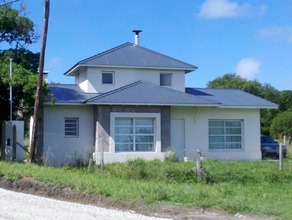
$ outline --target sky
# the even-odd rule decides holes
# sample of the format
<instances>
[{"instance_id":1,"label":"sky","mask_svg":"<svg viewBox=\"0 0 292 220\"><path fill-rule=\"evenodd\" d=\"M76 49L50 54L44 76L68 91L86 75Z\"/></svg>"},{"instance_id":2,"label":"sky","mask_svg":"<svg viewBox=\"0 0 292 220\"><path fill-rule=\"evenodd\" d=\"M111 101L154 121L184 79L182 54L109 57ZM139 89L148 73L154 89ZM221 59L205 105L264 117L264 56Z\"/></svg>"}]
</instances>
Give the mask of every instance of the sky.
<instances>
[{"instance_id":1,"label":"sky","mask_svg":"<svg viewBox=\"0 0 292 220\"><path fill-rule=\"evenodd\" d=\"M49 82L68 83L74 83L74 77L64 76L64 73L79 61L127 42L134 42L134 29L141 29L140 38L140 45L147 48L197 66L197 70L186 75L186 87L206 88L208 82L227 73L234 73L248 80L256 80L263 84L267 83L279 90L292 90L292 0L286 0L141 0L50 0L50 16L45 61L45 70L49 72ZM44 18L44 0L21 0L26 9L26 15L35 23L38 34L42 37ZM41 47L41 38L37 43L27 48L34 52L39 52ZM20 3L15 3L13 7L18 8Z\"/></svg>"}]
</instances>

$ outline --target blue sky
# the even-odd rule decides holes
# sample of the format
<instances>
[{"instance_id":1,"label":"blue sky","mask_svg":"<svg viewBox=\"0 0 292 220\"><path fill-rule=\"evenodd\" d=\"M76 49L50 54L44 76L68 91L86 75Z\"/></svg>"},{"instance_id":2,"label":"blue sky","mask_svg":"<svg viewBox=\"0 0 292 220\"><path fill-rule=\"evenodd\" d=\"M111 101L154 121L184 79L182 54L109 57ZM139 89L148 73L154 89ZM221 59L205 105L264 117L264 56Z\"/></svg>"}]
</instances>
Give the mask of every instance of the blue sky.
<instances>
[{"instance_id":1,"label":"blue sky","mask_svg":"<svg viewBox=\"0 0 292 220\"><path fill-rule=\"evenodd\" d=\"M124 43L134 41L133 29L141 29L140 40L140 45L153 50L189 63L200 67L186 76L186 86L203 88L210 81L227 73L235 73L250 80L256 80L262 83L268 83L280 90L292 90L292 0L263 0L259 1L247 0L110 0L51 0L50 16L45 65L45 70L49 71L49 82L74 83L74 78L63 76L63 73L79 61ZM23 0L28 17L35 23L39 34L42 35L43 25L44 2L40 0ZM41 46L41 38L37 43L27 48L35 52L39 51Z\"/></svg>"}]
</instances>

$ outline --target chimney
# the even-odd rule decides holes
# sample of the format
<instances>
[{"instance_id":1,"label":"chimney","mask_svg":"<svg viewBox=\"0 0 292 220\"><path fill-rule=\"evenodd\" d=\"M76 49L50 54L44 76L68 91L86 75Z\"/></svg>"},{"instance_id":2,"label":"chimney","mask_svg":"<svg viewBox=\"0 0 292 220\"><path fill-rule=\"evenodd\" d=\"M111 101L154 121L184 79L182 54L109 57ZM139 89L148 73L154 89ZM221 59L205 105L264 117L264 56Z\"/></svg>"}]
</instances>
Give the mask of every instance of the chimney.
<instances>
[{"instance_id":1,"label":"chimney","mask_svg":"<svg viewBox=\"0 0 292 220\"><path fill-rule=\"evenodd\" d=\"M133 30L133 31L135 34L135 43L134 41L135 45L139 45L139 33L143 31L141 30Z\"/></svg>"}]
</instances>

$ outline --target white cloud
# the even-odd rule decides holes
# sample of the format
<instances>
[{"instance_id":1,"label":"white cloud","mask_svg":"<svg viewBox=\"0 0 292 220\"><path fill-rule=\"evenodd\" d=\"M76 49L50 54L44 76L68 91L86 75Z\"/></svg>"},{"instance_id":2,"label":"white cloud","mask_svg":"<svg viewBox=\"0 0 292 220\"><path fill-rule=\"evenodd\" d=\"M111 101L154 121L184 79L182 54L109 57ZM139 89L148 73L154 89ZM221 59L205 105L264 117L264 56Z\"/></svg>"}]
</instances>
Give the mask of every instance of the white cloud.
<instances>
[{"instance_id":1,"label":"white cloud","mask_svg":"<svg viewBox=\"0 0 292 220\"><path fill-rule=\"evenodd\" d=\"M240 17L245 16L260 15L264 14L266 10L266 7L262 5L260 6L251 6L251 5L247 3L239 4L237 2L228 0L205 0L201 6L199 16L205 18L209 19L224 18L229 18Z\"/></svg>"},{"instance_id":2,"label":"white cloud","mask_svg":"<svg viewBox=\"0 0 292 220\"><path fill-rule=\"evenodd\" d=\"M237 65L236 70L236 74L245 79L250 80L255 80L256 78L256 77L260 71L260 61L257 60L257 59L250 57L249 57L241 60L240 61Z\"/></svg>"},{"instance_id":3,"label":"white cloud","mask_svg":"<svg viewBox=\"0 0 292 220\"><path fill-rule=\"evenodd\" d=\"M262 37L263 38L271 39L277 41L281 41L289 43L292 43L292 26L274 26L272 27L263 29L258 32L258 36Z\"/></svg>"}]
</instances>

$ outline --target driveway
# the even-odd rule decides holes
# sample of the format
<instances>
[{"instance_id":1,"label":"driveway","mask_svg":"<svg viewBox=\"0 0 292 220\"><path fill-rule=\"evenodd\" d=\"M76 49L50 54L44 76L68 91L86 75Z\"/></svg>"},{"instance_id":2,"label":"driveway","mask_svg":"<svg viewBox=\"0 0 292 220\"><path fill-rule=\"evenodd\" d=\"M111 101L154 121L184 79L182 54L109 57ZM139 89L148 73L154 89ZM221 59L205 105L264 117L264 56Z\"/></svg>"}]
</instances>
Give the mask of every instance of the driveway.
<instances>
[{"instance_id":1,"label":"driveway","mask_svg":"<svg viewBox=\"0 0 292 220\"><path fill-rule=\"evenodd\" d=\"M122 211L110 209L101 208L99 207L70 202L63 201L37 196L7 190L0 188L0 219L7 219L12 220L16 219L27 220L27 219L32 220L36 219L41 220L49 219L72 220L88 220L92 219L105 220L126 220L157 220L163 218L150 217L139 214L132 212Z\"/></svg>"}]
</instances>

